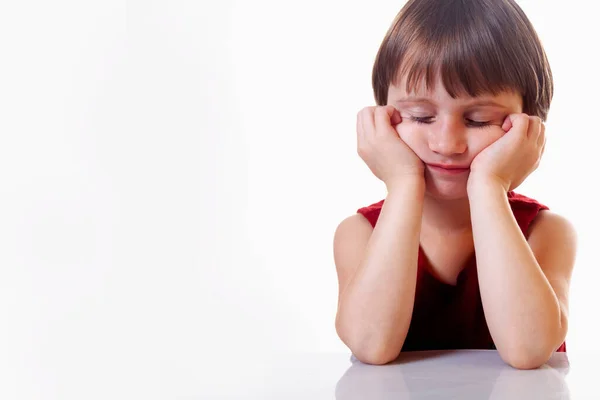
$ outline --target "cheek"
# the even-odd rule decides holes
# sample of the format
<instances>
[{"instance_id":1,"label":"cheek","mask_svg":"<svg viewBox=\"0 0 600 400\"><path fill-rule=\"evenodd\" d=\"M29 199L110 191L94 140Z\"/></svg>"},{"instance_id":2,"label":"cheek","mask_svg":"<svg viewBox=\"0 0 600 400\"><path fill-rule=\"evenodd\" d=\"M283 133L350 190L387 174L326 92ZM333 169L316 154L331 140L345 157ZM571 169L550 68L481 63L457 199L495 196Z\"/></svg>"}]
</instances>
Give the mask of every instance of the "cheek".
<instances>
[{"instance_id":1,"label":"cheek","mask_svg":"<svg viewBox=\"0 0 600 400\"><path fill-rule=\"evenodd\" d=\"M401 124L397 126L397 131L400 137L407 146L421 159L423 159L422 155L426 153L427 143L424 132L420 131L415 125Z\"/></svg>"},{"instance_id":2,"label":"cheek","mask_svg":"<svg viewBox=\"0 0 600 400\"><path fill-rule=\"evenodd\" d=\"M495 142L502 137L502 132L505 132L500 129L501 132L497 132L494 128L494 132L488 132L484 134L474 135L471 138L469 142L469 148L471 153L475 156L480 153Z\"/></svg>"},{"instance_id":3,"label":"cheek","mask_svg":"<svg viewBox=\"0 0 600 400\"><path fill-rule=\"evenodd\" d=\"M402 140L410 147L414 150L419 147L419 142L424 140L423 132L419 132L419 129L415 129L415 127L407 124L400 124L396 128L399 135Z\"/></svg>"},{"instance_id":4,"label":"cheek","mask_svg":"<svg viewBox=\"0 0 600 400\"><path fill-rule=\"evenodd\" d=\"M477 154L495 142L502 137L506 133L499 127L495 127L484 130L483 132L474 132L470 137L469 143L469 147L473 153Z\"/></svg>"}]
</instances>

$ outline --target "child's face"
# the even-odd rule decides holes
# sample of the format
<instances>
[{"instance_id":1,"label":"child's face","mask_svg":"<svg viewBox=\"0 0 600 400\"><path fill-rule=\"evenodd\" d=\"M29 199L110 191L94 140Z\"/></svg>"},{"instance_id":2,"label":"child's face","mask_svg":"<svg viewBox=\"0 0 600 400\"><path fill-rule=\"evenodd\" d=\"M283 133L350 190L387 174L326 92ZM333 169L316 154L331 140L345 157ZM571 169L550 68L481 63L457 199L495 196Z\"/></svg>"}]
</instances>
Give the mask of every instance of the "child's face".
<instances>
[{"instance_id":1,"label":"child's face","mask_svg":"<svg viewBox=\"0 0 600 400\"><path fill-rule=\"evenodd\" d=\"M397 130L404 141L425 164L448 164L460 166L469 166L477 154L501 137L505 132L501 127L506 117L510 114L522 112L522 98L517 92L509 92L494 96L488 95L473 98L467 97L452 98L445 90L439 76L435 87L428 92L425 91L424 84L417 88L414 93L406 93L404 81L397 86L391 85L388 92L388 104L397 108L402 116L402 121ZM468 173L450 175L439 172L425 165L425 175L427 186L427 192L435 197L448 199L465 198Z\"/></svg>"}]
</instances>

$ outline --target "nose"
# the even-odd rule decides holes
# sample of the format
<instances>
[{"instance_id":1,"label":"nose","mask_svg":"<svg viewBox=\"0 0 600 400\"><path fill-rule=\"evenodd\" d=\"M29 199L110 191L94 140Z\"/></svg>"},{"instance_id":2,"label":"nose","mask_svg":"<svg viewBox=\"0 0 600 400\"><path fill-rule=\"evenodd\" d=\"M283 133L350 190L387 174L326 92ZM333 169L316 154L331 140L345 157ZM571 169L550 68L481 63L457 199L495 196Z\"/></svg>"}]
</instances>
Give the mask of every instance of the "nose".
<instances>
[{"instance_id":1,"label":"nose","mask_svg":"<svg viewBox=\"0 0 600 400\"><path fill-rule=\"evenodd\" d=\"M447 157L463 154L467 149L466 128L462 120L458 120L457 118L442 118L439 123L431 126L428 139L429 146L432 151L440 155Z\"/></svg>"}]
</instances>

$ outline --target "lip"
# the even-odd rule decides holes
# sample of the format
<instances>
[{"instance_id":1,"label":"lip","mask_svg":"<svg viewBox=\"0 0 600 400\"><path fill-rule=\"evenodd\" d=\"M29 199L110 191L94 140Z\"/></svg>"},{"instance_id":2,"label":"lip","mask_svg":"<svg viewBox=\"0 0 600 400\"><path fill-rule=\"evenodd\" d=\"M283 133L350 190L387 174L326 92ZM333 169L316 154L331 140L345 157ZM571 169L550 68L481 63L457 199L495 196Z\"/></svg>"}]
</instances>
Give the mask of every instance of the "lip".
<instances>
[{"instance_id":1,"label":"lip","mask_svg":"<svg viewBox=\"0 0 600 400\"><path fill-rule=\"evenodd\" d=\"M469 171L471 169L468 167L453 165L429 164L427 164L430 169L439 173L455 175L464 173Z\"/></svg>"}]
</instances>

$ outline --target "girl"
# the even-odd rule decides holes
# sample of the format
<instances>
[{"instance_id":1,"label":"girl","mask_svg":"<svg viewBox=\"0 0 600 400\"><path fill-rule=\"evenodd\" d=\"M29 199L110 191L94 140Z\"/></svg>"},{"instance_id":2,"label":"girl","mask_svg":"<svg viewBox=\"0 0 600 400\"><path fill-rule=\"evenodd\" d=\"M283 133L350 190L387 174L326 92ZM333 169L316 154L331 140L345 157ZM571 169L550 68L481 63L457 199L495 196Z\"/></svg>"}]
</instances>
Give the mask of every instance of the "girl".
<instances>
[{"instance_id":1,"label":"girl","mask_svg":"<svg viewBox=\"0 0 600 400\"><path fill-rule=\"evenodd\" d=\"M569 285L576 254L576 233L571 223L535 200L513 192L537 167L544 150L546 120L553 93L552 75L544 49L531 23L514 0L411 0L402 8L384 38L375 61L372 80L377 106L360 110L357 119L358 152L373 174L387 185L387 198L363 208L340 223L334 236L334 256L339 284L336 332L360 362L382 365L396 359L401 351L444 349L496 349L507 364L520 369L537 368L546 362L554 351L566 351Z\"/></svg>"}]
</instances>

